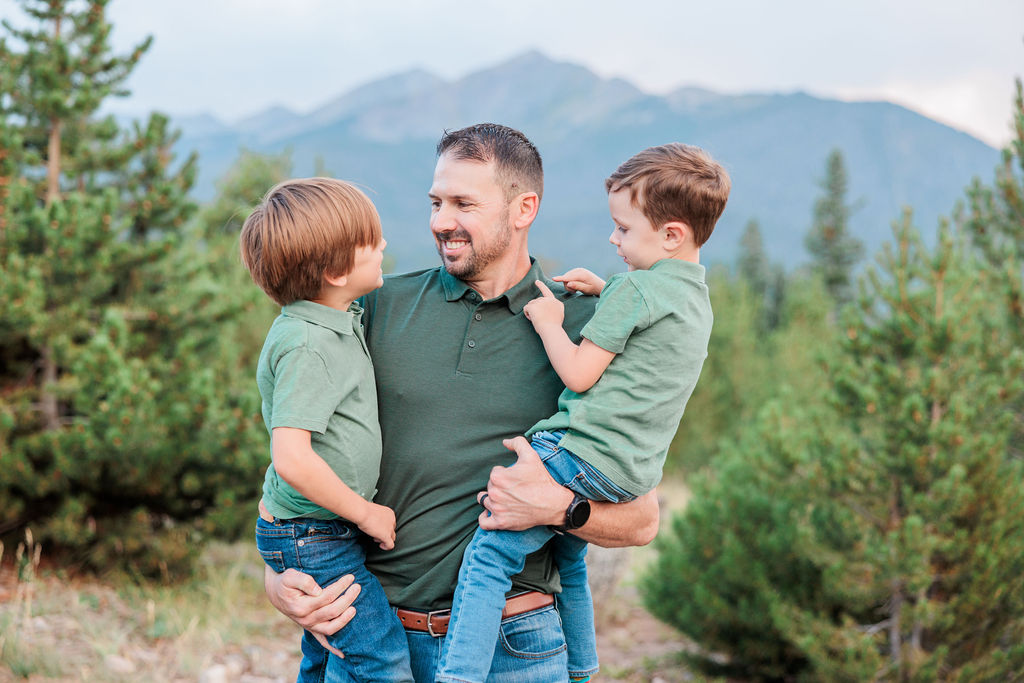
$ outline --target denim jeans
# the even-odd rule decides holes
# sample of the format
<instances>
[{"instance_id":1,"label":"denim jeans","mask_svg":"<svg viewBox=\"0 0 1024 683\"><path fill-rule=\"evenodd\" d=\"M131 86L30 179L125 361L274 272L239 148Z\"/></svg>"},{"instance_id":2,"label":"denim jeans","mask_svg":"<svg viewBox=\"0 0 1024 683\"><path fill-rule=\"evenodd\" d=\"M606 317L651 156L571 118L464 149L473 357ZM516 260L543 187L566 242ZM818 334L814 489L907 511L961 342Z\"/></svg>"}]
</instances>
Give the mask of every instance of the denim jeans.
<instances>
[{"instance_id":1,"label":"denim jeans","mask_svg":"<svg viewBox=\"0 0 1024 683\"><path fill-rule=\"evenodd\" d=\"M497 636L488 643L486 658L490 669L484 671L486 683L564 683L567 679L566 643L558 613L553 606L549 606L502 620ZM416 683L434 683L442 653L447 637L434 637L424 632L406 631Z\"/></svg>"},{"instance_id":2,"label":"denim jeans","mask_svg":"<svg viewBox=\"0 0 1024 683\"><path fill-rule=\"evenodd\" d=\"M573 535L557 535L548 527L536 527L523 531L493 531L478 529L464 554L453 602L452 614L437 676L438 681L483 682L491 668L490 652L498 631L506 594L511 586L511 577L522 570L526 555L537 550L554 537L552 545L553 557L558 568L562 590L556 601L567 645L567 669L561 677L543 680L565 680L568 675L582 677L596 672L598 668L592 599L588 583L585 563L586 543ZM554 480L589 499L624 503L635 497L615 485L591 466L557 444L564 431L535 433L531 443Z\"/></svg>"},{"instance_id":3,"label":"denim jeans","mask_svg":"<svg viewBox=\"0 0 1024 683\"><path fill-rule=\"evenodd\" d=\"M353 574L362 589L354 604L357 612L352 622L327 640L345 654L343 659L330 654L308 631L304 631L301 646L303 656L298 679L299 683L324 683L346 681L412 681L408 648L401 624L388 602L379 581L365 568L365 554L357 539L360 533L355 527L341 520L319 520L307 518L268 521L258 517L256 531L257 547L265 562L277 573L291 567L310 575L321 586L327 586L346 574Z\"/></svg>"}]
</instances>

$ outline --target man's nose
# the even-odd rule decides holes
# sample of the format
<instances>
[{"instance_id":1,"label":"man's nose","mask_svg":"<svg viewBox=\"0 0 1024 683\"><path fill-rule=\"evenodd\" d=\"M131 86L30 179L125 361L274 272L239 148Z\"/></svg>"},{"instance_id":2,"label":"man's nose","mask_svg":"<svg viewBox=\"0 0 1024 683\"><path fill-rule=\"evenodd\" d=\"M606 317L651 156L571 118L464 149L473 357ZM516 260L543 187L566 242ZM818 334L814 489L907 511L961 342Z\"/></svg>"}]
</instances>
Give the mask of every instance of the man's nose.
<instances>
[{"instance_id":1,"label":"man's nose","mask_svg":"<svg viewBox=\"0 0 1024 683\"><path fill-rule=\"evenodd\" d=\"M430 224L431 230L435 232L448 232L455 229L454 213L443 205L431 214Z\"/></svg>"}]
</instances>

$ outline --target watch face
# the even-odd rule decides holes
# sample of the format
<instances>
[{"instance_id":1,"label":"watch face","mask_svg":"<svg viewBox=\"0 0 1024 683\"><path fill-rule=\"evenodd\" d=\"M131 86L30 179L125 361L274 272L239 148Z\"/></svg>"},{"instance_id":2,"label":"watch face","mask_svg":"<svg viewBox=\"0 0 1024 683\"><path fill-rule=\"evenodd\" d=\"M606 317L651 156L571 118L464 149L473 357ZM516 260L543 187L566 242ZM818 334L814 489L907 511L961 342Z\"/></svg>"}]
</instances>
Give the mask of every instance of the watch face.
<instances>
[{"instance_id":1,"label":"watch face","mask_svg":"<svg viewBox=\"0 0 1024 683\"><path fill-rule=\"evenodd\" d=\"M588 521L591 511L590 501L587 499L577 494L569 508L567 515L567 527L571 529L575 529L580 527Z\"/></svg>"}]
</instances>

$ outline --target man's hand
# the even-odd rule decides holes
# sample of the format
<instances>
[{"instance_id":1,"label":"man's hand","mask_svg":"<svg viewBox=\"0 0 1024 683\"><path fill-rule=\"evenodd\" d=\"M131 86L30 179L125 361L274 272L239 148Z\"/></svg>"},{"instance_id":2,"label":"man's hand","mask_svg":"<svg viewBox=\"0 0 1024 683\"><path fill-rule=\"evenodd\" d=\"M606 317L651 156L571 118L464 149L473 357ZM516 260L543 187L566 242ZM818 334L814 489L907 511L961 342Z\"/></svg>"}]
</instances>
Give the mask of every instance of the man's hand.
<instances>
[{"instance_id":1,"label":"man's hand","mask_svg":"<svg viewBox=\"0 0 1024 683\"><path fill-rule=\"evenodd\" d=\"M584 294L599 296L605 286L605 281L592 272L584 268L574 268L560 276L553 276L552 280L563 283L568 290L573 291L577 291Z\"/></svg>"},{"instance_id":2,"label":"man's hand","mask_svg":"<svg viewBox=\"0 0 1024 683\"><path fill-rule=\"evenodd\" d=\"M310 576L290 568L279 574L265 566L265 591L272 605L303 628L311 632L328 648L324 635L331 635L347 625L355 615L356 609L352 606L361 589L361 585L353 583L353 575L346 575L325 588L321 588ZM331 648L337 654L342 654Z\"/></svg>"},{"instance_id":3,"label":"man's hand","mask_svg":"<svg viewBox=\"0 0 1024 683\"><path fill-rule=\"evenodd\" d=\"M390 550L394 548L396 536L396 518L394 512L391 508L373 503L368 501L363 518L357 524L360 529L369 536L384 550Z\"/></svg>"},{"instance_id":4,"label":"man's hand","mask_svg":"<svg viewBox=\"0 0 1024 683\"><path fill-rule=\"evenodd\" d=\"M564 319L564 306L543 282L538 280L534 283L541 292L542 296L529 301L524 308L524 314L533 325L536 331L545 326L556 326L560 328Z\"/></svg>"},{"instance_id":5,"label":"man's hand","mask_svg":"<svg viewBox=\"0 0 1024 683\"><path fill-rule=\"evenodd\" d=\"M479 519L480 528L487 529L522 530L541 525L560 525L564 523L566 510L573 498L573 493L556 482L547 471L536 452L525 438L520 436L502 441L505 447L516 452L518 458L516 463L509 467L496 467L492 469L486 493L482 491L478 496L485 508Z\"/></svg>"}]
</instances>

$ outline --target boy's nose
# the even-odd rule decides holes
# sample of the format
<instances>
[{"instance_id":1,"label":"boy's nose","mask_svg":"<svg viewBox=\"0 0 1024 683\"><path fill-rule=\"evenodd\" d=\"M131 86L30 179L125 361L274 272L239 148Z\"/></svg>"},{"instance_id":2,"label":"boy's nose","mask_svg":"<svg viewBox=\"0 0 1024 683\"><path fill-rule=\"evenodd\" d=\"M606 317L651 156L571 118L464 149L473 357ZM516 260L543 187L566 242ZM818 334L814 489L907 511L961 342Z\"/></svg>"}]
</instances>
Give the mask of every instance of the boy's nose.
<instances>
[{"instance_id":1,"label":"boy's nose","mask_svg":"<svg viewBox=\"0 0 1024 683\"><path fill-rule=\"evenodd\" d=\"M613 245L618 246L618 243L616 239L616 231L613 230L609 237L609 242Z\"/></svg>"}]
</instances>

